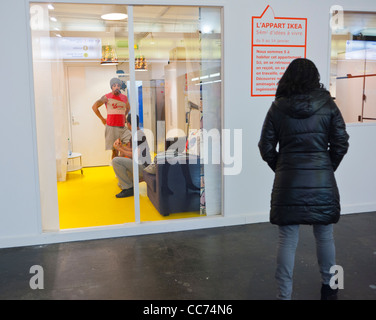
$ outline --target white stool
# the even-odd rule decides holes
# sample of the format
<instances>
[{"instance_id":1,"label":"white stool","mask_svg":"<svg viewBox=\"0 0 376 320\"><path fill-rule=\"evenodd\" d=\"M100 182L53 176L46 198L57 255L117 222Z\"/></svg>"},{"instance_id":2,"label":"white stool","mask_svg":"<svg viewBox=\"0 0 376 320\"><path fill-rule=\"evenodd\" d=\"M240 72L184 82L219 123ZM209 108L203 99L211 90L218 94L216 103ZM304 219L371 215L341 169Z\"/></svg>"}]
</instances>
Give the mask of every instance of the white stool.
<instances>
[{"instance_id":1,"label":"white stool","mask_svg":"<svg viewBox=\"0 0 376 320\"><path fill-rule=\"evenodd\" d=\"M73 168L69 169L68 167L67 170L69 172L80 170L81 170L81 174L83 174L82 163L82 154L80 153L74 152L73 151L71 155L68 155L68 165L70 160L74 159L79 158L80 162L79 166L73 166Z\"/></svg>"}]
</instances>

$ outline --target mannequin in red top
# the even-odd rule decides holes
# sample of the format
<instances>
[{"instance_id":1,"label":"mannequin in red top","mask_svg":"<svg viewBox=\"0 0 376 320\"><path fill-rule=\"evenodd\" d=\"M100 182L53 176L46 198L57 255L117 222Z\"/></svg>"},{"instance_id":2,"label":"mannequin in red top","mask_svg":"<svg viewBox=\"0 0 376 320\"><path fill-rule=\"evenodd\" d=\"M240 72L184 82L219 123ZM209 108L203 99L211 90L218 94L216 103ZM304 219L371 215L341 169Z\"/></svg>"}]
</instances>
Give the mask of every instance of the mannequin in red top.
<instances>
[{"instance_id":1,"label":"mannequin in red top","mask_svg":"<svg viewBox=\"0 0 376 320\"><path fill-rule=\"evenodd\" d=\"M122 139L122 136L129 136L126 134L127 128L125 124L126 117L130 110L130 105L127 96L121 93L120 90L122 86L122 81L117 78L113 78L110 80L111 92L103 96L93 104L92 108L94 112L105 126L105 150L112 150L112 159L117 155L118 151L113 148L113 144L118 138ZM104 118L99 110L102 105L105 105L107 110L107 118Z\"/></svg>"}]
</instances>

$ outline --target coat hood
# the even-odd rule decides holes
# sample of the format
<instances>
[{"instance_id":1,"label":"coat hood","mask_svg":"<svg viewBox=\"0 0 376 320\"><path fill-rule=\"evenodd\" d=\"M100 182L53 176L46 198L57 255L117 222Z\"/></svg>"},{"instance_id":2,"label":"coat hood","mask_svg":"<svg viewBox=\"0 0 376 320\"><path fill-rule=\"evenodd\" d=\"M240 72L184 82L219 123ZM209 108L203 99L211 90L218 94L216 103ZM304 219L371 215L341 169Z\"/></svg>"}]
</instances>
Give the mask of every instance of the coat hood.
<instances>
[{"instance_id":1,"label":"coat hood","mask_svg":"<svg viewBox=\"0 0 376 320\"><path fill-rule=\"evenodd\" d=\"M317 89L307 94L300 94L294 95L288 98L284 97L278 98L273 102L279 110L293 118L301 119L308 118L314 114L326 104L331 98L330 94L327 90L323 89Z\"/></svg>"}]
</instances>

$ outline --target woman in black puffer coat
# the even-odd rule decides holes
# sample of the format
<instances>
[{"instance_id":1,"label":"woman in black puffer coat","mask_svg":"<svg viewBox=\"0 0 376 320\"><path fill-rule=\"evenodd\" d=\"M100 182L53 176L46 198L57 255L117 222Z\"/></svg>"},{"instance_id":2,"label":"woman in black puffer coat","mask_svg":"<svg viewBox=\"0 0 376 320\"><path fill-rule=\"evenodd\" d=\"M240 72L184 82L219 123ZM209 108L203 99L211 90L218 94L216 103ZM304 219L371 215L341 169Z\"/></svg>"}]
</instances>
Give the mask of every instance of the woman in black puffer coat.
<instances>
[{"instance_id":1,"label":"woman in black puffer coat","mask_svg":"<svg viewBox=\"0 0 376 320\"><path fill-rule=\"evenodd\" d=\"M330 267L335 264L335 253L332 224L338 222L340 215L340 199L334 173L348 149L348 136L342 115L328 92L320 83L320 77L316 66L309 59L294 59L286 70L278 85L275 99L268 112L263 125L259 146L261 156L275 173L271 199L270 222L279 226L279 242L276 277L279 284L279 299L290 299L292 291L292 278L295 254L298 239L299 225L306 224L313 225L317 246L317 252L323 284L321 298L325 300L329 296L336 297L337 290L333 290L329 285L331 275L329 271Z\"/></svg>"}]
</instances>

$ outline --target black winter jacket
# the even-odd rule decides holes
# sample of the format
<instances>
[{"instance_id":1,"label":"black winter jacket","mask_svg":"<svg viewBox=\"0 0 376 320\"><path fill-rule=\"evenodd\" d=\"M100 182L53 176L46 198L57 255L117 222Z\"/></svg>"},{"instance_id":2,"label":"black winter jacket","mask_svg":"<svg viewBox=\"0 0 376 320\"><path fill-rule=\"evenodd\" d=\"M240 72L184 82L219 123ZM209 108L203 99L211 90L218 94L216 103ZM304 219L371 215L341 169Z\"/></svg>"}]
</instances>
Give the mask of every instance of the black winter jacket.
<instances>
[{"instance_id":1,"label":"black winter jacket","mask_svg":"<svg viewBox=\"0 0 376 320\"><path fill-rule=\"evenodd\" d=\"M340 111L328 92L324 89L316 89L309 94L293 96L289 98L278 98L272 104L268 112L263 125L261 136L258 146L262 157L275 173L271 199L270 222L279 225L304 224L327 224L336 223L340 216L340 199L334 173L348 149L348 137L345 124Z\"/></svg>"}]
</instances>

